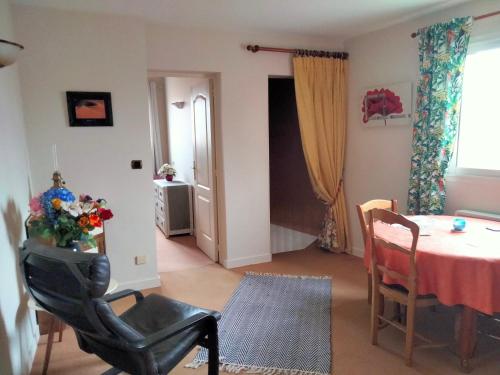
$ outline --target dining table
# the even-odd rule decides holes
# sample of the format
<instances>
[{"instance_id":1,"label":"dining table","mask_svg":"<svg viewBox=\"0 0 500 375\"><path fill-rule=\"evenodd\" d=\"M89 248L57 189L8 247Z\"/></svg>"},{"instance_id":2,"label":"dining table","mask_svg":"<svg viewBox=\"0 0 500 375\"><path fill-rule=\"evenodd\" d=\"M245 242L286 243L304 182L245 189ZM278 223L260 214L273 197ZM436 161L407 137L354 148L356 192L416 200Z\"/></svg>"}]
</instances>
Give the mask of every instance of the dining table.
<instances>
[{"instance_id":1,"label":"dining table","mask_svg":"<svg viewBox=\"0 0 500 375\"><path fill-rule=\"evenodd\" d=\"M462 369L469 372L477 338L477 313L489 315L500 312L500 222L474 218L465 218L466 226L462 231L453 229L453 216L437 215L405 216L419 225L420 231L416 249L417 281L419 295L435 295L440 303L447 306L460 306L456 322L457 349ZM390 225L380 222L374 222L374 232L377 237L410 249L412 237L411 232L398 225ZM383 262L385 266L402 274L408 274L409 268L408 258L401 253L382 248L376 248L378 263ZM371 262L371 241L367 241L364 259L365 265L369 270ZM384 283L405 285L405 281L390 279L384 276Z\"/></svg>"}]
</instances>

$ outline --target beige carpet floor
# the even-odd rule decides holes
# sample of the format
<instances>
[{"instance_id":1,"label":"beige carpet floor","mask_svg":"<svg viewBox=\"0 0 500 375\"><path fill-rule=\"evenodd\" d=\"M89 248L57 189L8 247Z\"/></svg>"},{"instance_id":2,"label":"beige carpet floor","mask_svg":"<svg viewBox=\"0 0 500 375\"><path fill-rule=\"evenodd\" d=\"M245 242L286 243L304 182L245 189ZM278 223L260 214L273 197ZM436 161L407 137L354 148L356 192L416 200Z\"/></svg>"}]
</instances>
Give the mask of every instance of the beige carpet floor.
<instances>
[{"instance_id":1,"label":"beige carpet floor","mask_svg":"<svg viewBox=\"0 0 500 375\"><path fill-rule=\"evenodd\" d=\"M186 235L173 236L166 238L159 228L156 228L157 263L158 273L186 270L186 269L202 267L213 263L213 261L204 254L201 250L196 247L196 240L194 236Z\"/></svg>"},{"instance_id":2,"label":"beige carpet floor","mask_svg":"<svg viewBox=\"0 0 500 375\"><path fill-rule=\"evenodd\" d=\"M273 256L273 262L239 269L227 270L216 264L165 273L161 273L162 287L147 291L161 294L204 307L221 310L238 284L244 272L248 270L289 274L318 275L331 275L333 279L333 354L334 375L365 375L420 374L433 375L460 374L458 358L454 355L451 349L415 349L415 364L413 368L406 367L402 358L403 335L394 329L388 328L380 332L379 347L372 346L369 341L369 307L366 301L366 276L361 260L350 255L336 255L312 248L306 250L280 254ZM99 374L109 367L94 355L87 354L79 350L73 332L67 329L62 343L55 343L48 375L66 374L77 375ZM423 333L442 339L450 339L453 335L453 309L439 307L436 313L426 310L418 312L418 329ZM500 343L482 337L477 348L478 358L474 361L473 375L500 374ZM195 370L182 367L193 358L195 350L171 373L185 375L206 374L206 367ZM32 374L40 375L46 337L42 337L36 356ZM124 300L113 306L118 313L131 305L132 300Z\"/></svg>"}]
</instances>

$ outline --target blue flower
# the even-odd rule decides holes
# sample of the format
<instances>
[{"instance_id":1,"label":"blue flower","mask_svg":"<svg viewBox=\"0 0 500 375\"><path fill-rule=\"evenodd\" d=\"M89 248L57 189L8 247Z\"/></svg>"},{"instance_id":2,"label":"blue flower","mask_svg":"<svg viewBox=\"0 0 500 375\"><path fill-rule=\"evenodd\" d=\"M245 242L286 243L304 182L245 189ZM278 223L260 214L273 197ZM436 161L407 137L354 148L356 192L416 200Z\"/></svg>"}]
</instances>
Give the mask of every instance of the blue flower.
<instances>
[{"instance_id":1,"label":"blue flower","mask_svg":"<svg viewBox=\"0 0 500 375\"><path fill-rule=\"evenodd\" d=\"M53 207L52 203L52 199L57 198L65 202L71 202L75 201L75 197L72 192L65 188L53 187L42 194L41 201L43 207L47 217L52 224L56 218L56 212Z\"/></svg>"}]
</instances>

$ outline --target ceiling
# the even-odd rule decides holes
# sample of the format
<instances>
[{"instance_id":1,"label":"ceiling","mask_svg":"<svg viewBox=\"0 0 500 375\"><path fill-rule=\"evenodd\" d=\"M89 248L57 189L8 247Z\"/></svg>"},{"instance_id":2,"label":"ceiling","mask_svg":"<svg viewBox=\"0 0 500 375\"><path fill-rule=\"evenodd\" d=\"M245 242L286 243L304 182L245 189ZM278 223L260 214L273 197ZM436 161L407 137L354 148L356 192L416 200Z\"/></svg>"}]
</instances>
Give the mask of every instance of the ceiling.
<instances>
[{"instance_id":1,"label":"ceiling","mask_svg":"<svg viewBox=\"0 0 500 375\"><path fill-rule=\"evenodd\" d=\"M469 0L11 0L13 3L110 14L132 15L142 17L150 22L167 24L173 26L196 28L232 32L264 32L291 33L315 36L347 38L372 31L428 13L464 2Z\"/></svg>"}]
</instances>

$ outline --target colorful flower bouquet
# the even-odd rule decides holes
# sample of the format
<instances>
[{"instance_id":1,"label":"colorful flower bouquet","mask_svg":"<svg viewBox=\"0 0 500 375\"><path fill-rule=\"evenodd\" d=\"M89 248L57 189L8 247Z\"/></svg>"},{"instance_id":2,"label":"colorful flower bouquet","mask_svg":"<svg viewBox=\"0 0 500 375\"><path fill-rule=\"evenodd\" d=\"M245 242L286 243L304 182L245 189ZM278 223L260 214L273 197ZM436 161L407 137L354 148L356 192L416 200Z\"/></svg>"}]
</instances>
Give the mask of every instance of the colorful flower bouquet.
<instances>
[{"instance_id":1,"label":"colorful flower bouquet","mask_svg":"<svg viewBox=\"0 0 500 375\"><path fill-rule=\"evenodd\" d=\"M78 202L73 193L61 185L54 184L54 187L30 200L30 217L28 221L28 226L29 234L35 236L40 237L45 240L54 240L56 245L60 247L70 247L76 242L95 247L96 242L91 233L92 230L103 225L103 221L111 219L113 215L112 211L106 208L106 201L102 199L93 200L89 195L80 195Z\"/></svg>"}]
</instances>

